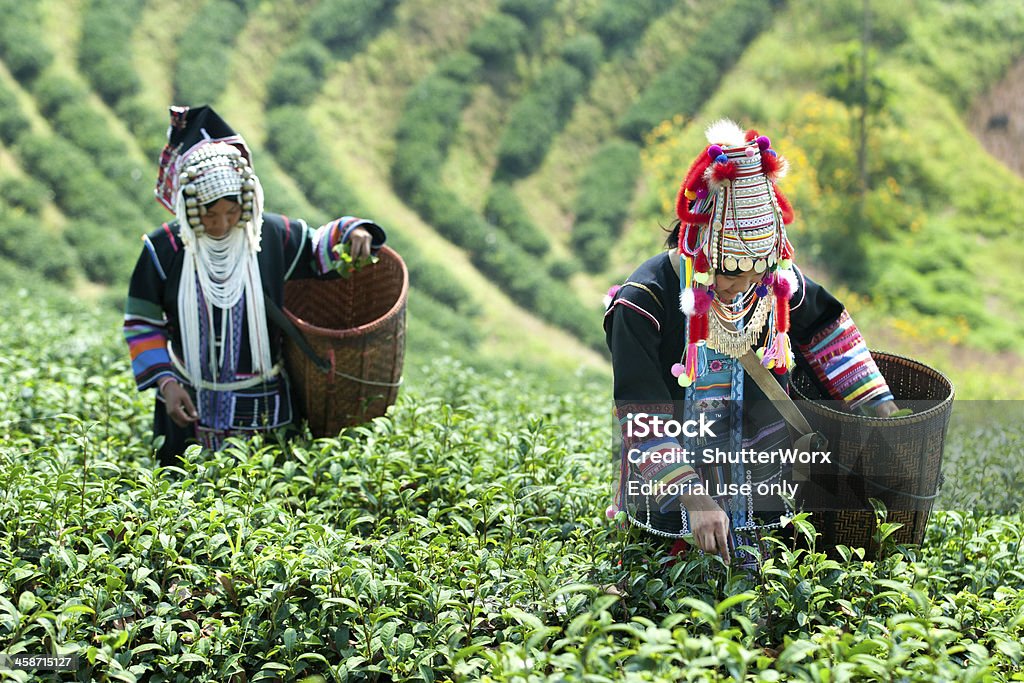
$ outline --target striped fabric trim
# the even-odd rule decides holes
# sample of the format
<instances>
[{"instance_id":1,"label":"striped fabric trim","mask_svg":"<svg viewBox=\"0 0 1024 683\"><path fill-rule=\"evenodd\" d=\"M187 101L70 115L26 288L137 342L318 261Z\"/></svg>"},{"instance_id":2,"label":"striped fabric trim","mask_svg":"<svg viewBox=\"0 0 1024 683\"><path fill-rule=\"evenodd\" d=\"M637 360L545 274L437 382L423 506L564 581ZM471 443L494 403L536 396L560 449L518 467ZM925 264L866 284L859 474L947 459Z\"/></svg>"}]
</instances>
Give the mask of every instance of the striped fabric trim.
<instances>
[{"instance_id":1,"label":"striped fabric trim","mask_svg":"<svg viewBox=\"0 0 1024 683\"><path fill-rule=\"evenodd\" d=\"M159 379L169 375L178 378L170 359L167 349L166 321L159 306L152 302L130 296L127 301L123 327L124 338L129 348L131 363L137 386L141 390L154 386Z\"/></svg>"},{"instance_id":2,"label":"striped fabric trim","mask_svg":"<svg viewBox=\"0 0 1024 683\"><path fill-rule=\"evenodd\" d=\"M306 241L309 237L311 232L308 226L304 220L298 219L297 221L300 233L300 242L296 254L285 275L286 280L290 279L294 270L299 262L301 257L306 253ZM291 221L287 217L283 217L286 223L286 227L290 235L291 225Z\"/></svg>"},{"instance_id":3,"label":"striped fabric trim","mask_svg":"<svg viewBox=\"0 0 1024 683\"><path fill-rule=\"evenodd\" d=\"M643 439L629 436L625 428L628 415L632 413L642 413L665 420L672 419L672 404L646 404L621 404L617 406L616 411L623 438L623 472L627 471L631 466L635 467L642 480L655 484L655 491L663 491L653 496L660 508L666 508L677 498L670 494L673 488L691 479L699 478L699 473L681 457L683 447L677 440L666 437L658 437ZM633 448L645 454L642 460L635 453L631 459L629 453ZM647 460L647 455L659 454ZM670 455L677 461L672 463Z\"/></svg>"},{"instance_id":4,"label":"striped fabric trim","mask_svg":"<svg viewBox=\"0 0 1024 683\"><path fill-rule=\"evenodd\" d=\"M142 240L161 279L161 280L166 281L167 277L163 269L158 257L154 246L148 235L143 235Z\"/></svg>"},{"instance_id":5,"label":"striped fabric trim","mask_svg":"<svg viewBox=\"0 0 1024 683\"><path fill-rule=\"evenodd\" d=\"M650 320L650 321L660 333L660 323L655 316L638 305L630 301L619 298L612 302L605 314L605 318L610 315L616 305L623 305L630 309L635 311Z\"/></svg>"},{"instance_id":6,"label":"striped fabric trim","mask_svg":"<svg viewBox=\"0 0 1024 683\"><path fill-rule=\"evenodd\" d=\"M851 410L868 403L875 403L893 399L893 395L873 359L859 331L845 309L837 321L814 336L808 344L797 344L798 348L809 362L817 377L833 398L844 401Z\"/></svg>"},{"instance_id":7,"label":"striped fabric trim","mask_svg":"<svg viewBox=\"0 0 1024 683\"><path fill-rule=\"evenodd\" d=\"M315 231L313 237L313 245L317 269L320 274L325 274L333 270L340 258L334 254L333 248L347 239L352 230L363 225L371 224L372 221L350 216L345 216L322 226Z\"/></svg>"}]
</instances>

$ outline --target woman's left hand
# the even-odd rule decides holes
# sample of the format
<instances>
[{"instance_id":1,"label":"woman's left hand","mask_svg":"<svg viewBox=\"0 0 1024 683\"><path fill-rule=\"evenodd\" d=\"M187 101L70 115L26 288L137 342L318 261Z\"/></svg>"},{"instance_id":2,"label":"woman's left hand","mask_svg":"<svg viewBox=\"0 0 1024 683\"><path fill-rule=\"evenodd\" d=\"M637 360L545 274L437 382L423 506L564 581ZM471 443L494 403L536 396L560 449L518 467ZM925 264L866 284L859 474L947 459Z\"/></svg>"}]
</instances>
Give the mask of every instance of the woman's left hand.
<instances>
[{"instance_id":1,"label":"woman's left hand","mask_svg":"<svg viewBox=\"0 0 1024 683\"><path fill-rule=\"evenodd\" d=\"M371 256L372 236L365 228L357 227L350 232L347 239L349 246L349 252L354 262Z\"/></svg>"},{"instance_id":2,"label":"woman's left hand","mask_svg":"<svg viewBox=\"0 0 1024 683\"><path fill-rule=\"evenodd\" d=\"M897 405L892 399L878 404L875 408L875 416L881 418L887 418L899 410Z\"/></svg>"}]
</instances>

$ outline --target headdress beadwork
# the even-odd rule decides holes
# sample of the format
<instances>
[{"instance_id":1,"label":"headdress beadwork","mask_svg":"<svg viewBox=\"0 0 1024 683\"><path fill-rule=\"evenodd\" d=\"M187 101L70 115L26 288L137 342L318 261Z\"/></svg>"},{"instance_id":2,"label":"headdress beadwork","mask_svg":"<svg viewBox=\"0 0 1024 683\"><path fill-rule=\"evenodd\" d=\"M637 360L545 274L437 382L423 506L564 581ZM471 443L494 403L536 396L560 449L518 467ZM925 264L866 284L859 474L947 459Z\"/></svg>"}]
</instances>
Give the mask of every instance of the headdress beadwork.
<instances>
[{"instance_id":1,"label":"headdress beadwork","mask_svg":"<svg viewBox=\"0 0 1024 683\"><path fill-rule=\"evenodd\" d=\"M753 130L744 131L732 121L720 120L706 130L708 145L692 164L680 188L675 208L680 221L679 241L681 289L680 308L687 317L687 341L682 364L675 365L674 372L680 384L687 387L703 371L705 346L737 358L761 341L766 322L770 324L766 345L758 351L764 365L781 374L793 365L789 336L789 299L795 291L796 276L792 269L793 249L787 238L785 226L793 221L792 207L775 185L787 170L787 161L772 148L770 139ZM760 280L734 311L729 302L717 302L714 293L715 273L760 273Z\"/></svg>"}]
</instances>

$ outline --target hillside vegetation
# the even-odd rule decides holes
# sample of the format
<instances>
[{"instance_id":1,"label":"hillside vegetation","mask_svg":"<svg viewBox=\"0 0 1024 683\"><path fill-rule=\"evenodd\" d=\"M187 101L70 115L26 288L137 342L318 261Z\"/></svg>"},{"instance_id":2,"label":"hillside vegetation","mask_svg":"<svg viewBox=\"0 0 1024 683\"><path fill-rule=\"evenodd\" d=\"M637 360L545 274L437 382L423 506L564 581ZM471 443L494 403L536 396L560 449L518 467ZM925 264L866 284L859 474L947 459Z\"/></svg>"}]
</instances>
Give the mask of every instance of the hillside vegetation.
<instances>
[{"instance_id":1,"label":"hillside vegetation","mask_svg":"<svg viewBox=\"0 0 1024 683\"><path fill-rule=\"evenodd\" d=\"M601 367L600 297L658 244L680 176L702 143L701 130L710 120L728 115L771 135L793 164L785 186L799 211L794 240L806 267L846 296L874 339L923 356L986 393L995 384L979 377L994 360L1021 354L1023 290L1014 284L1022 180L993 159L966 127L964 113L1021 58L1024 10L1010 0L951 5L934 0L914 0L907 7L871 2L865 184L858 173L862 7L848 3L642 0L467 0L444 8L427 0L304 0L270 3L241 0L192 0L173 5L145 0L22 3L4 0L0 48L0 254L10 281L39 276L116 311L143 232L169 217L150 199L156 158L163 141L167 104L213 104L249 139L273 208L314 221L357 211L383 222L412 270L411 317L425 352L457 352L482 363Z\"/></svg>"}]
</instances>

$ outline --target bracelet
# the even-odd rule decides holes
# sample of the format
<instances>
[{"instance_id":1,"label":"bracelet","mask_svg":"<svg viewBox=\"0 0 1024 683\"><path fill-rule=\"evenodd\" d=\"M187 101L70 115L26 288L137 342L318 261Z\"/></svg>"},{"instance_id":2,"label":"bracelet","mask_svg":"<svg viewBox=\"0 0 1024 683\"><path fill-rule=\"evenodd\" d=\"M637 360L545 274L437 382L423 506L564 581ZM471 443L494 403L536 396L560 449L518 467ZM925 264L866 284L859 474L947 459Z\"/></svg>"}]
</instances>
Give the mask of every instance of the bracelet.
<instances>
[{"instance_id":1,"label":"bracelet","mask_svg":"<svg viewBox=\"0 0 1024 683\"><path fill-rule=\"evenodd\" d=\"M173 375L167 375L160 379L157 384L158 390L162 395L163 390L167 383L171 381L178 381Z\"/></svg>"}]
</instances>

